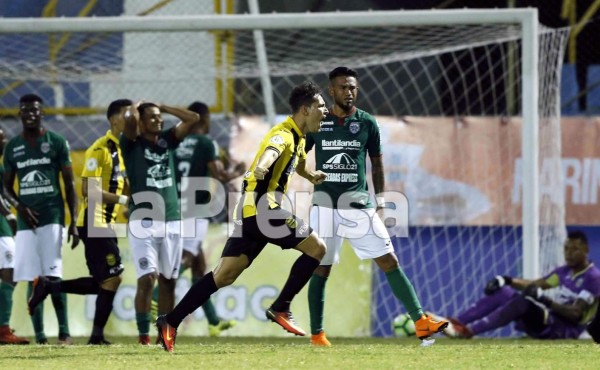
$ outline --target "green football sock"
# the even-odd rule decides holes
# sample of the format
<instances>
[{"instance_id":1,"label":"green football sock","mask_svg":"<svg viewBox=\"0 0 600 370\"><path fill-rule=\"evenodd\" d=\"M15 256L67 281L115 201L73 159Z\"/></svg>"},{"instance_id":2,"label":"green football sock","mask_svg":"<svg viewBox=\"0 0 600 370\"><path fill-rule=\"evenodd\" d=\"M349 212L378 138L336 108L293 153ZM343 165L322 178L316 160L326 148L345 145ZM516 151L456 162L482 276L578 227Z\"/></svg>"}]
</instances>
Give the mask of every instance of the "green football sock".
<instances>
[{"instance_id":1,"label":"green football sock","mask_svg":"<svg viewBox=\"0 0 600 370\"><path fill-rule=\"evenodd\" d=\"M40 302L36 307L31 318L35 334L36 341L46 340L46 336L44 332L44 328L43 313L44 302ZM28 282L27 294L26 299L28 300L31 295L33 287L33 282Z\"/></svg>"},{"instance_id":2,"label":"green football sock","mask_svg":"<svg viewBox=\"0 0 600 370\"><path fill-rule=\"evenodd\" d=\"M158 302L159 296L159 291L158 284L153 288L152 293L152 301L157 302Z\"/></svg>"},{"instance_id":3,"label":"green football sock","mask_svg":"<svg viewBox=\"0 0 600 370\"><path fill-rule=\"evenodd\" d=\"M14 286L10 284L4 282L0 282L0 325L4 326L9 325L12 307L13 303L12 299L12 295L14 290Z\"/></svg>"},{"instance_id":4,"label":"green football sock","mask_svg":"<svg viewBox=\"0 0 600 370\"><path fill-rule=\"evenodd\" d=\"M220 320L216 313L216 311L212 302L209 298L202 306L202 308L208 321L210 325L215 325L219 324Z\"/></svg>"},{"instance_id":5,"label":"green football sock","mask_svg":"<svg viewBox=\"0 0 600 370\"><path fill-rule=\"evenodd\" d=\"M136 313L136 321L139 335L149 335L151 318L151 314L148 312L144 313Z\"/></svg>"},{"instance_id":6,"label":"green football sock","mask_svg":"<svg viewBox=\"0 0 600 370\"><path fill-rule=\"evenodd\" d=\"M413 321L417 320L424 314L420 303L417 297L413 286L400 267L385 273L387 279L393 293L402 303Z\"/></svg>"},{"instance_id":7,"label":"green football sock","mask_svg":"<svg viewBox=\"0 0 600 370\"><path fill-rule=\"evenodd\" d=\"M59 336L70 336L70 333L68 323L67 294L63 293L52 293L51 296L52 302L55 310L59 328Z\"/></svg>"},{"instance_id":8,"label":"green football sock","mask_svg":"<svg viewBox=\"0 0 600 370\"><path fill-rule=\"evenodd\" d=\"M308 296L310 316L310 320L311 334L315 335L323 331L323 318L324 312L325 290L325 286L328 278L313 274L310 280L308 290Z\"/></svg>"}]
</instances>

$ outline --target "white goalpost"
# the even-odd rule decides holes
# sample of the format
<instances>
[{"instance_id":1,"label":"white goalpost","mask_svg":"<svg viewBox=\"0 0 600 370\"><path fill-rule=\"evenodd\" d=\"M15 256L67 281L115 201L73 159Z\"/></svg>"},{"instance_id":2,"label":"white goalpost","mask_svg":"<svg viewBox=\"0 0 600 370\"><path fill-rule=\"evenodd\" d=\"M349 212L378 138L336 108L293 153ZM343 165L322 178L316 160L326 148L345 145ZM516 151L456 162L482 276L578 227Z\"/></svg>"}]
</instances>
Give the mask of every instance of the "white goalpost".
<instances>
[{"instance_id":1,"label":"white goalpost","mask_svg":"<svg viewBox=\"0 0 600 370\"><path fill-rule=\"evenodd\" d=\"M286 114L288 88L308 78L326 88L328 71L341 64L358 69L361 88L357 105L378 117L383 129L387 187L403 184L410 206L410 238L394 240L403 264L426 308L452 315L479 296L490 273L511 273L534 279L562 262L562 244L564 237L564 208L560 159L560 117L558 88L567 31L546 29L538 24L537 9L526 9L398 11L357 11L353 12L74 18L0 19L0 84L3 115L14 114L16 105L11 105L22 91L44 91L50 86L61 86L62 95L48 104L54 114L64 115L70 133L83 139L93 127L104 107L115 97L129 96L135 99L157 95L163 101L184 106L202 96L216 113L267 117L271 124L277 115ZM402 311L379 274L373 272L371 335L388 336L392 318Z\"/></svg>"}]
</instances>

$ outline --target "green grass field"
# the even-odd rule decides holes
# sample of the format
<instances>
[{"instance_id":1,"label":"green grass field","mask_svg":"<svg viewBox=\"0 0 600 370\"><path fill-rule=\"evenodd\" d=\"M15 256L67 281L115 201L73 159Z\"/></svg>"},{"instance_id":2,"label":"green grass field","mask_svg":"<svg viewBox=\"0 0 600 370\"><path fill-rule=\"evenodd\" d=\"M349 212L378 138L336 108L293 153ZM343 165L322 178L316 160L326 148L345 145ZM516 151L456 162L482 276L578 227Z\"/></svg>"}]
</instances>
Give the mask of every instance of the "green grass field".
<instances>
[{"instance_id":1,"label":"green grass field","mask_svg":"<svg viewBox=\"0 0 600 370\"><path fill-rule=\"evenodd\" d=\"M86 338L76 338L74 346L40 345L0 347L0 369L197 369L408 369L596 369L600 367L600 347L589 340L569 341L539 341L526 339L504 340L481 339L469 340L453 340L438 337L437 344L422 349L416 339L333 338L334 346L330 348L310 348L307 339L295 338L254 338L232 337L222 338L182 337L178 339L174 355L167 353L158 346L143 347L135 343L135 338L129 337L109 338L115 344L107 347L85 346Z\"/></svg>"}]
</instances>

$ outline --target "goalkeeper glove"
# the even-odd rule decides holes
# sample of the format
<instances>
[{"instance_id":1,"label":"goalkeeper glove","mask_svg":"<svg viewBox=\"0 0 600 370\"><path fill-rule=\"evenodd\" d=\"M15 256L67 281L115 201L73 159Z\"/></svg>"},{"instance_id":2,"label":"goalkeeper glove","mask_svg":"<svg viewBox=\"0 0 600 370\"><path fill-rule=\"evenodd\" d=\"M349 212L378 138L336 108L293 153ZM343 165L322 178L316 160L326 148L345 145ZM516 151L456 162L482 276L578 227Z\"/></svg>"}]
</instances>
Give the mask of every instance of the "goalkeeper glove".
<instances>
[{"instance_id":1,"label":"goalkeeper glove","mask_svg":"<svg viewBox=\"0 0 600 370\"><path fill-rule=\"evenodd\" d=\"M511 285L512 283L512 277L508 276L504 276L498 275L491 280L487 283L484 292L486 295L490 295L494 293L504 286L507 285Z\"/></svg>"},{"instance_id":2,"label":"goalkeeper glove","mask_svg":"<svg viewBox=\"0 0 600 370\"><path fill-rule=\"evenodd\" d=\"M548 307L550 307L552 303L552 300L544 295L543 292L542 288L534 284L530 284L524 289L522 293L524 297L529 297L543 304Z\"/></svg>"}]
</instances>

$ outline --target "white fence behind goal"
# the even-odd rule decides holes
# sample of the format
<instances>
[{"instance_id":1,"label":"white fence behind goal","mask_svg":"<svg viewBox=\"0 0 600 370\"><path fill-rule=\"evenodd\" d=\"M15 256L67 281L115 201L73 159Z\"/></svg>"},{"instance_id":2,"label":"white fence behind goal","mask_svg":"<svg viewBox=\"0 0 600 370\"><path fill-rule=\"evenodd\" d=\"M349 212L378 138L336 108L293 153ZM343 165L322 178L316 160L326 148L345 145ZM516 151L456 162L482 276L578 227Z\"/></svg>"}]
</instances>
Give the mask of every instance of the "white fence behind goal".
<instances>
[{"instance_id":1,"label":"white fence behind goal","mask_svg":"<svg viewBox=\"0 0 600 370\"><path fill-rule=\"evenodd\" d=\"M403 183L410 205L410 238L394 238L401 264L413 282L425 309L453 316L480 296L485 282L495 274L527 275L547 272L562 261L562 244L564 237L564 208L560 162L559 82L563 52L568 31L532 27L537 37L523 29L524 19L536 19L534 9L517 11L345 12L305 14L157 17L111 17L90 19L32 20L4 19L0 24L0 87L5 93L1 112L10 123L20 95L32 91L47 98L50 126L68 136L75 147L84 148L106 128L101 114L111 100L123 97L154 100L186 107L193 100L206 100L213 112L243 116L267 114L252 28L262 29L275 110L279 115L288 113L287 97L292 86L309 78L326 88L328 71L343 64L359 71L360 92L357 106L379 117L384 126L384 160L387 170L388 187ZM391 320L404 310L391 293L383 275L374 271L372 285L372 335L391 335ZM537 47L540 63L523 67L534 55L527 47ZM478 190L459 183L470 178ZM545 169L538 181L536 162ZM8 131L16 132L20 126L7 124ZM448 188L459 189L449 196Z\"/></svg>"}]
</instances>

